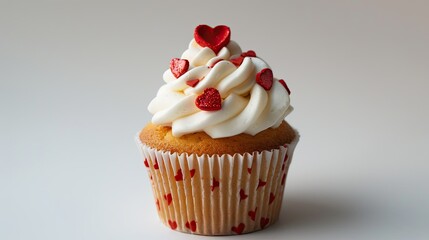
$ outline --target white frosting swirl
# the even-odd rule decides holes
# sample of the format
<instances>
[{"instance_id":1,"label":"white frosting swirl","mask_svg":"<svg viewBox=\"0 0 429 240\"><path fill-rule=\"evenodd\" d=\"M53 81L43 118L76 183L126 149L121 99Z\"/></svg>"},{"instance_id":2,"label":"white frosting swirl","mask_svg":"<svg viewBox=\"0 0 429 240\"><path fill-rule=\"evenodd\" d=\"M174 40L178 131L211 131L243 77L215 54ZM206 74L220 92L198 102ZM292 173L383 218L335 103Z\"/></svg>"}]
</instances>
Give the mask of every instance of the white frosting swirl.
<instances>
[{"instance_id":1,"label":"white frosting swirl","mask_svg":"<svg viewBox=\"0 0 429 240\"><path fill-rule=\"evenodd\" d=\"M242 52L238 44L231 40L228 45L222 48L217 55L209 47L200 47L193 38L188 48L180 58L188 60L190 64L189 69L185 74L176 79L169 68L163 75L165 83L159 90L156 97L150 103L148 109L153 114L152 123L160 125L171 126L173 135L179 137L186 134L204 131L213 138L220 138L232 136L244 133L254 135L270 127L275 128L279 126L284 119L293 109L290 105L289 93L275 77L271 88L268 92L256 82L256 74L265 68L270 68L267 63L258 57L245 57L241 65L237 67L228 60L239 56ZM205 111L198 108L195 104L195 99L209 87L217 88L222 98L222 108L217 111ZM195 79L201 80L195 87L188 86L186 82Z\"/></svg>"}]
</instances>

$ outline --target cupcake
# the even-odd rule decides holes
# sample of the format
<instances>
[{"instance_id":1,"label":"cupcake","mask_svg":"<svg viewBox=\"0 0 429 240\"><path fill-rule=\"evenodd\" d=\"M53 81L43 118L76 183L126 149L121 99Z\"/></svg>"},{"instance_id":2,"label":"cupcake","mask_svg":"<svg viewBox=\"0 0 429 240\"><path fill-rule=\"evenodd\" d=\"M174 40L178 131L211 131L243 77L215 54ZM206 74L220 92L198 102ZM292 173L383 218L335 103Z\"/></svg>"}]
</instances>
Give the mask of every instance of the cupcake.
<instances>
[{"instance_id":1,"label":"cupcake","mask_svg":"<svg viewBox=\"0 0 429 240\"><path fill-rule=\"evenodd\" d=\"M279 216L287 173L299 135L284 119L293 109L290 103L290 91L285 81L274 77L272 68L252 50L243 52L238 44L230 39L231 33L230 28L224 25L213 27L200 25L195 28L194 37L180 58L173 58L170 62L170 67L163 74L164 84L150 103L148 109L153 115L152 120L138 133L136 140L143 156L143 160L148 172L159 217L164 224L173 230L202 235L230 235L247 233L263 229L276 222Z\"/></svg>"}]
</instances>

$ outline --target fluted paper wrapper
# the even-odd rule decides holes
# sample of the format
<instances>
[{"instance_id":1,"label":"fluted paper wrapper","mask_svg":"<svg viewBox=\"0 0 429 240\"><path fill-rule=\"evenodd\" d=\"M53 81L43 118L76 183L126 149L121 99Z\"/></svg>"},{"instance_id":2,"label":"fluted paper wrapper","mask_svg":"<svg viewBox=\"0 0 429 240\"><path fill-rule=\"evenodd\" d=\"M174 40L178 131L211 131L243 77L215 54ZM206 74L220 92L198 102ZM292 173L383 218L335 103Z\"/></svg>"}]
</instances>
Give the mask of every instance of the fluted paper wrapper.
<instances>
[{"instance_id":1,"label":"fluted paper wrapper","mask_svg":"<svg viewBox=\"0 0 429 240\"><path fill-rule=\"evenodd\" d=\"M296 139L290 144L268 151L229 155L230 154L214 155L178 154L151 148L143 144L137 135L136 141L142 153L144 163L147 168L159 216L162 222L171 229L183 232L205 235L226 235L241 234L261 230L276 222L279 216L287 174L294 150L299 138L297 133Z\"/></svg>"}]
</instances>

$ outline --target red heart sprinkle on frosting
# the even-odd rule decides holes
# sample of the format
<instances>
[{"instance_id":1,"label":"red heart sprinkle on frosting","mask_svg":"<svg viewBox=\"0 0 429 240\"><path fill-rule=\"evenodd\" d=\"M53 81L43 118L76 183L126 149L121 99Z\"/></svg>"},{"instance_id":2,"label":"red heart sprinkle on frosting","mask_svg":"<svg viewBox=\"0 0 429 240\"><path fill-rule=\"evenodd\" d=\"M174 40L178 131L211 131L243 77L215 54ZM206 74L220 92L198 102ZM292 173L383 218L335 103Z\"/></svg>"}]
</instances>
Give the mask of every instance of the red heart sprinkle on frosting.
<instances>
[{"instance_id":1,"label":"red heart sprinkle on frosting","mask_svg":"<svg viewBox=\"0 0 429 240\"><path fill-rule=\"evenodd\" d=\"M196 223L194 220L190 222L186 222L185 227L189 229L193 232L195 232L197 227Z\"/></svg>"},{"instance_id":2,"label":"red heart sprinkle on frosting","mask_svg":"<svg viewBox=\"0 0 429 240\"><path fill-rule=\"evenodd\" d=\"M181 169L178 169L177 174L175 176L175 180L178 181L182 181L183 180L183 176L182 171Z\"/></svg>"},{"instance_id":3,"label":"red heart sprinkle on frosting","mask_svg":"<svg viewBox=\"0 0 429 240\"><path fill-rule=\"evenodd\" d=\"M254 211L250 211L249 210L248 215L251 219L251 220L255 221L257 209L259 208L256 207Z\"/></svg>"},{"instance_id":4,"label":"red heart sprinkle on frosting","mask_svg":"<svg viewBox=\"0 0 429 240\"><path fill-rule=\"evenodd\" d=\"M273 74L272 70L268 68L264 68L259 72L257 73L256 78L256 82L266 90L269 91L271 88L273 84Z\"/></svg>"},{"instance_id":5,"label":"red heart sprinkle on frosting","mask_svg":"<svg viewBox=\"0 0 429 240\"><path fill-rule=\"evenodd\" d=\"M217 181L214 177L212 181L211 191L214 191L216 187L219 187L219 181Z\"/></svg>"},{"instance_id":6,"label":"red heart sprinkle on frosting","mask_svg":"<svg viewBox=\"0 0 429 240\"><path fill-rule=\"evenodd\" d=\"M170 62L170 69L173 75L177 78L178 78L188 71L189 67L189 61L185 59L173 58Z\"/></svg>"},{"instance_id":7,"label":"red heart sprinkle on frosting","mask_svg":"<svg viewBox=\"0 0 429 240\"><path fill-rule=\"evenodd\" d=\"M168 224L169 224L171 229L175 230L177 227L177 222L175 221L168 220Z\"/></svg>"},{"instance_id":8,"label":"red heart sprinkle on frosting","mask_svg":"<svg viewBox=\"0 0 429 240\"><path fill-rule=\"evenodd\" d=\"M269 204L269 205L272 204L275 199L275 195L272 193L270 193Z\"/></svg>"},{"instance_id":9,"label":"red heart sprinkle on frosting","mask_svg":"<svg viewBox=\"0 0 429 240\"><path fill-rule=\"evenodd\" d=\"M172 202L172 196L170 192L169 194L165 194L164 197L164 198L167 202L167 205L170 205Z\"/></svg>"},{"instance_id":10,"label":"red heart sprinkle on frosting","mask_svg":"<svg viewBox=\"0 0 429 240\"><path fill-rule=\"evenodd\" d=\"M222 103L222 102L220 94L218 90L214 88L206 88L203 93L196 98L195 103L198 108L205 111L216 111L221 109Z\"/></svg>"},{"instance_id":11,"label":"red heart sprinkle on frosting","mask_svg":"<svg viewBox=\"0 0 429 240\"><path fill-rule=\"evenodd\" d=\"M263 230L269 222L269 218L264 218L262 217L260 221L260 225Z\"/></svg>"},{"instance_id":12,"label":"red heart sprinkle on frosting","mask_svg":"<svg viewBox=\"0 0 429 240\"><path fill-rule=\"evenodd\" d=\"M239 67L242 63L244 59L242 56L239 56L239 57L232 59L228 60L235 65L237 67Z\"/></svg>"},{"instance_id":13,"label":"red heart sprinkle on frosting","mask_svg":"<svg viewBox=\"0 0 429 240\"><path fill-rule=\"evenodd\" d=\"M243 199L244 201L248 196L249 195L245 194L245 192L242 188L239 193L240 197L240 203Z\"/></svg>"},{"instance_id":14,"label":"red heart sprinkle on frosting","mask_svg":"<svg viewBox=\"0 0 429 240\"><path fill-rule=\"evenodd\" d=\"M189 86L194 88L199 82L199 79L194 79L186 81L186 84Z\"/></svg>"},{"instance_id":15,"label":"red heart sprinkle on frosting","mask_svg":"<svg viewBox=\"0 0 429 240\"><path fill-rule=\"evenodd\" d=\"M235 232L237 234L241 234L243 231L245 227L245 224L243 223L241 223L237 226L233 226L231 229L231 231Z\"/></svg>"},{"instance_id":16,"label":"red heart sprinkle on frosting","mask_svg":"<svg viewBox=\"0 0 429 240\"><path fill-rule=\"evenodd\" d=\"M284 86L289 95L291 94L291 92L286 83L283 79L280 79L279 82L280 83Z\"/></svg>"},{"instance_id":17,"label":"red heart sprinkle on frosting","mask_svg":"<svg viewBox=\"0 0 429 240\"><path fill-rule=\"evenodd\" d=\"M230 28L224 25L220 25L213 28L207 25L200 25L195 28L194 34L194 38L197 43L201 46L204 47L208 47L213 50L216 54L225 46L230 42Z\"/></svg>"},{"instance_id":18,"label":"red heart sprinkle on frosting","mask_svg":"<svg viewBox=\"0 0 429 240\"><path fill-rule=\"evenodd\" d=\"M256 55L255 51L251 50L250 50L246 52L244 52L240 55L243 57L256 57Z\"/></svg>"},{"instance_id":19,"label":"red heart sprinkle on frosting","mask_svg":"<svg viewBox=\"0 0 429 240\"><path fill-rule=\"evenodd\" d=\"M148 168L149 168L149 164L147 159L144 160L144 165Z\"/></svg>"}]
</instances>

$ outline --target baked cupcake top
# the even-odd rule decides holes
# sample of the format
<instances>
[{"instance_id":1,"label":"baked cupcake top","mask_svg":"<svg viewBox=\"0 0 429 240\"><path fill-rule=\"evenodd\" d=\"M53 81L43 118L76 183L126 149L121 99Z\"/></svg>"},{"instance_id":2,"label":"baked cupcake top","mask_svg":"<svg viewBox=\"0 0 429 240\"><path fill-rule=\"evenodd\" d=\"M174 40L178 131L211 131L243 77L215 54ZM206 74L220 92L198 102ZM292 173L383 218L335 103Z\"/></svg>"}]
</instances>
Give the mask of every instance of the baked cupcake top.
<instances>
[{"instance_id":1,"label":"baked cupcake top","mask_svg":"<svg viewBox=\"0 0 429 240\"><path fill-rule=\"evenodd\" d=\"M223 25L212 28L206 25L200 25L195 28L194 37L180 58L173 58L170 62L170 68L165 71L163 78L165 82L149 105L148 110L153 114L152 123L156 125L171 126L173 137L179 137L191 133L204 132L212 138L223 138L243 134L254 135L269 128L278 128L286 116L294 109L290 105L290 91L284 80L275 78L269 65L252 50L243 52L237 43L230 39L231 33L229 27Z\"/></svg>"}]
</instances>

